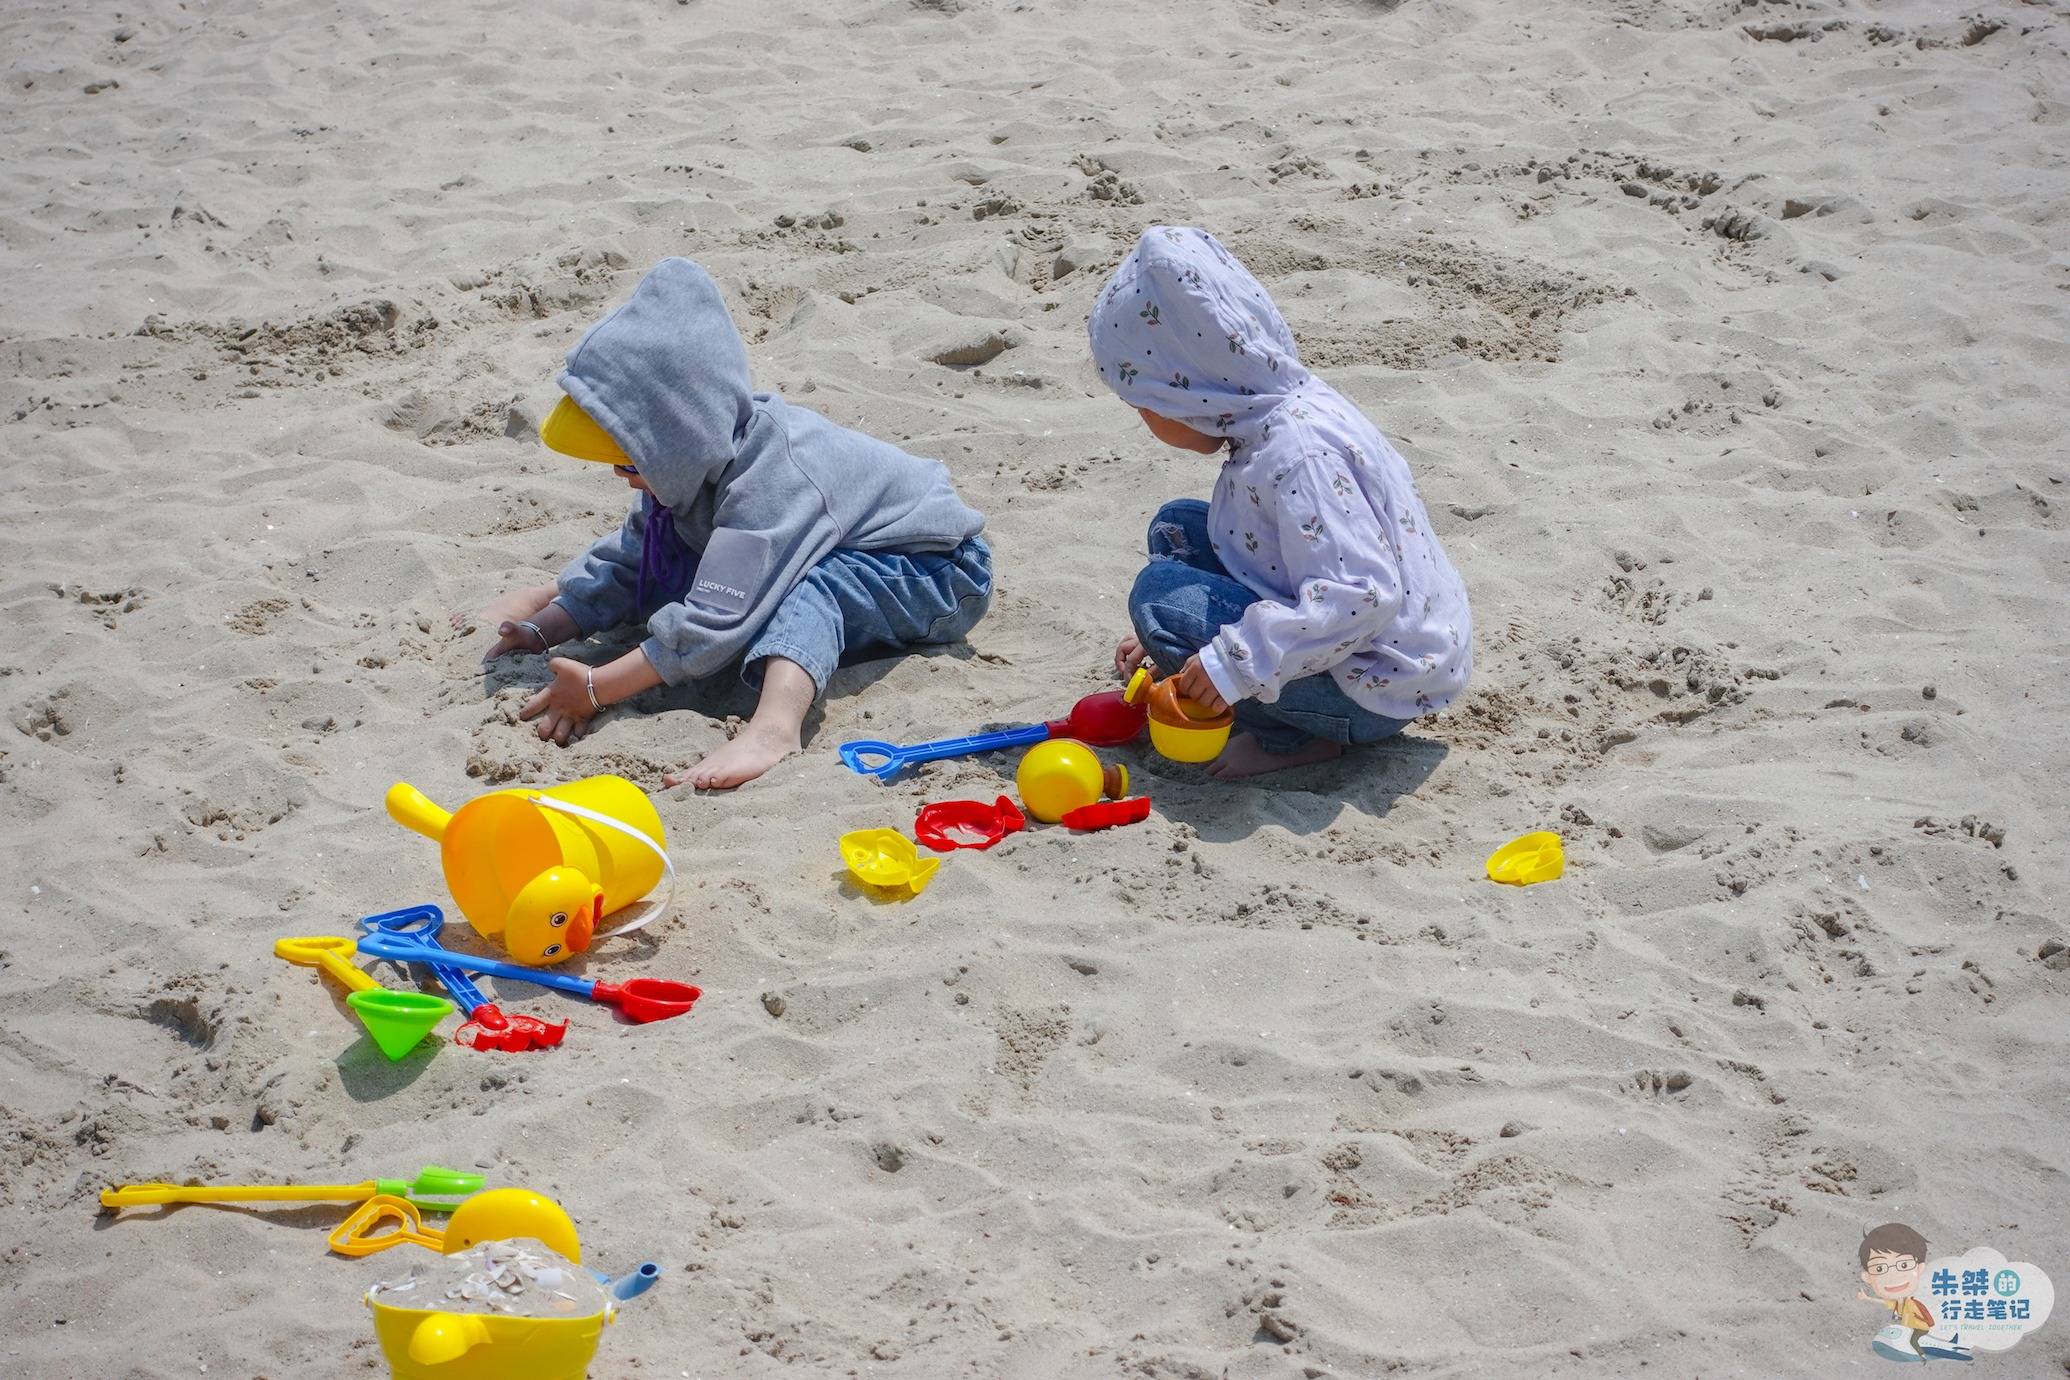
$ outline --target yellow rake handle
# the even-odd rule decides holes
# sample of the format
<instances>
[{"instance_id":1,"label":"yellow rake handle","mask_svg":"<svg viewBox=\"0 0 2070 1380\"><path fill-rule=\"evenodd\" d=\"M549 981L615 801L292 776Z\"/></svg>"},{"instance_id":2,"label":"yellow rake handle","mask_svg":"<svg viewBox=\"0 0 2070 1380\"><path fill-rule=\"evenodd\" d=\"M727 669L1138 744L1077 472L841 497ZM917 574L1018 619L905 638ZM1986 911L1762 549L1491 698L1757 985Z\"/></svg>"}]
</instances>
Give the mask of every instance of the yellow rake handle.
<instances>
[{"instance_id":1,"label":"yellow rake handle","mask_svg":"<svg viewBox=\"0 0 2070 1380\"><path fill-rule=\"evenodd\" d=\"M317 1185L254 1185L220 1186L177 1185L157 1182L124 1185L101 1191L100 1203L109 1208L171 1204L239 1202L328 1202L359 1201L370 1197L378 1190L373 1180L357 1184Z\"/></svg>"}]
</instances>

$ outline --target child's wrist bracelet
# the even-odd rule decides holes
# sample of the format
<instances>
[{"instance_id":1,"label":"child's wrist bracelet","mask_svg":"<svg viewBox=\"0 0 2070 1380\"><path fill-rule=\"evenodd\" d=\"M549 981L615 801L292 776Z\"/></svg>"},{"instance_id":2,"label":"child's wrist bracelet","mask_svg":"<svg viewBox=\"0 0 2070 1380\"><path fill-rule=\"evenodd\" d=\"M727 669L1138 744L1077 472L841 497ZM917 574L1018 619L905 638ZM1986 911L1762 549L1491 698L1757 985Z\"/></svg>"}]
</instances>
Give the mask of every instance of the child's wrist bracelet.
<instances>
[{"instance_id":1,"label":"child's wrist bracelet","mask_svg":"<svg viewBox=\"0 0 2070 1380\"><path fill-rule=\"evenodd\" d=\"M518 620L516 625L529 631L539 640L539 650L546 651L551 645L543 631L536 622L529 620Z\"/></svg>"},{"instance_id":2,"label":"child's wrist bracelet","mask_svg":"<svg viewBox=\"0 0 2070 1380\"><path fill-rule=\"evenodd\" d=\"M594 681L594 670L592 668L586 671L586 687L589 699L594 712L600 713L603 707L598 698Z\"/></svg>"}]
</instances>

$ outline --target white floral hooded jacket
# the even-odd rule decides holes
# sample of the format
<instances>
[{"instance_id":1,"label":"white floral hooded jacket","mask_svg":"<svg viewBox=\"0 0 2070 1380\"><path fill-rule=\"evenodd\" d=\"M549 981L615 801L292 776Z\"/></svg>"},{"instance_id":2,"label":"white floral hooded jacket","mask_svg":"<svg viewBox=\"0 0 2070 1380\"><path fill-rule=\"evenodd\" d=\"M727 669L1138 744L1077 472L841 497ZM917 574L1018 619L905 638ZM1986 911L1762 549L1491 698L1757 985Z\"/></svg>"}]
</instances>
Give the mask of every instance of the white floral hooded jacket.
<instances>
[{"instance_id":1,"label":"white floral hooded jacket","mask_svg":"<svg viewBox=\"0 0 2070 1380\"><path fill-rule=\"evenodd\" d=\"M1199 229L1157 226L1148 230L1102 290L1088 323L1092 354L1103 378L1122 400L1231 442L1210 502L1209 525L1215 554L1230 573L1259 596L1239 622L1228 625L1199 653L1203 667L1227 700L1275 701L1285 683L1318 672L1330 673L1354 702L1385 716L1408 720L1443 708L1461 693L1471 671L1471 621L1464 583L1438 544L1405 461L1357 408L1301 365L1293 335L1262 285L1214 237Z\"/></svg>"}]
</instances>

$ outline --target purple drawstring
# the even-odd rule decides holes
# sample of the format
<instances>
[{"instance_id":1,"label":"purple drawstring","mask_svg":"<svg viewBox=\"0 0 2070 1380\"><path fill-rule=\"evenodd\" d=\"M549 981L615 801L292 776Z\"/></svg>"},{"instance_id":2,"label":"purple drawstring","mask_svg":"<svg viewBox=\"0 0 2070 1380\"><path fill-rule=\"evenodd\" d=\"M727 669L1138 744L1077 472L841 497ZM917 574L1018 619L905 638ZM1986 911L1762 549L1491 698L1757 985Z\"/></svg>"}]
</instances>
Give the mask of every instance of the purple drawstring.
<instances>
[{"instance_id":1,"label":"purple drawstring","mask_svg":"<svg viewBox=\"0 0 2070 1380\"><path fill-rule=\"evenodd\" d=\"M636 599L642 609L648 606L650 590L658 592L663 599L674 599L683 593L695 564L694 559L677 536L671 510L649 493L645 498L646 518Z\"/></svg>"}]
</instances>

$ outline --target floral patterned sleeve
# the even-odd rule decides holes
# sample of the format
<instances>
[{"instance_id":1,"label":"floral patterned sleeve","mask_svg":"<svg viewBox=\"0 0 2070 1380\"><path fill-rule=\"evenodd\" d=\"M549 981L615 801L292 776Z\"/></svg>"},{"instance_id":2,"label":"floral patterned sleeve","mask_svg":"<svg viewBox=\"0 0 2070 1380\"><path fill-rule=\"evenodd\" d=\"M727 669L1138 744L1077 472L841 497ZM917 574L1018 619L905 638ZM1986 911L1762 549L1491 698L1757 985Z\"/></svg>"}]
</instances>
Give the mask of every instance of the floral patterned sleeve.
<instances>
[{"instance_id":1,"label":"floral patterned sleeve","mask_svg":"<svg viewBox=\"0 0 2070 1380\"><path fill-rule=\"evenodd\" d=\"M1373 508L1338 458L1325 456L1298 460L1279 475L1271 498L1286 577L1298 593L1294 603L1262 598L1249 607L1240 621L1226 626L1200 653L1202 666L1226 699L1275 702L1284 683L1333 668L1391 624L1403 599L1398 556Z\"/></svg>"}]
</instances>

